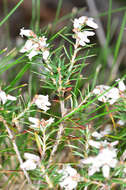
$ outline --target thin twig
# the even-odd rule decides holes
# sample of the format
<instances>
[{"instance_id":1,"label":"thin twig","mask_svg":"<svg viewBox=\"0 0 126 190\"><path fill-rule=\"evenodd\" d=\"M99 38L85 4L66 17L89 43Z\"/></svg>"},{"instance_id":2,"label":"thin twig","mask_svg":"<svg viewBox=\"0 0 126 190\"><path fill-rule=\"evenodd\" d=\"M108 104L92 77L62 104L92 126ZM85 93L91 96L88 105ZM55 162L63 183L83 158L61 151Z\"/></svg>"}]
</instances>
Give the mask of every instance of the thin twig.
<instances>
[{"instance_id":1,"label":"thin twig","mask_svg":"<svg viewBox=\"0 0 126 190\"><path fill-rule=\"evenodd\" d=\"M23 164L23 163L20 153L16 144L16 142L10 129L6 121L6 120L3 119L1 115L0 117L0 121L2 121L4 125L5 126L8 133L10 139L11 139L13 146L13 147L15 151L20 164L20 165ZM27 180L29 184L32 184L28 174L26 170L24 169L22 169Z\"/></svg>"}]
</instances>

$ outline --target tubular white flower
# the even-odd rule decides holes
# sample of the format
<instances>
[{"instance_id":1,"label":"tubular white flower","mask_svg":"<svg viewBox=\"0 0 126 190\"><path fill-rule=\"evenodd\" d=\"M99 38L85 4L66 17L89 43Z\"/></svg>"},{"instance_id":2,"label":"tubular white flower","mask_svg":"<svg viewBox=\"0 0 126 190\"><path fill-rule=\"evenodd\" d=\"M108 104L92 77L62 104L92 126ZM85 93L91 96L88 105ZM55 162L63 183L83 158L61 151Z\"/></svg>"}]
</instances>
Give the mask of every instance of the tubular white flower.
<instances>
[{"instance_id":1,"label":"tubular white flower","mask_svg":"<svg viewBox=\"0 0 126 190\"><path fill-rule=\"evenodd\" d=\"M40 120L36 118L32 117L29 117L29 121L33 123L33 124L29 126L34 129L38 129L40 126Z\"/></svg>"},{"instance_id":2,"label":"tubular white flower","mask_svg":"<svg viewBox=\"0 0 126 190\"><path fill-rule=\"evenodd\" d=\"M49 51L48 50L44 50L46 51L43 51L43 59L46 61L48 59L49 55Z\"/></svg>"},{"instance_id":3,"label":"tubular white flower","mask_svg":"<svg viewBox=\"0 0 126 190\"><path fill-rule=\"evenodd\" d=\"M39 162L40 161L40 157L34 154L28 153L24 153L24 157L27 161L29 159L35 161L35 162Z\"/></svg>"},{"instance_id":4,"label":"tubular white flower","mask_svg":"<svg viewBox=\"0 0 126 190\"><path fill-rule=\"evenodd\" d=\"M81 32L78 32L76 35L76 39L77 37L78 42L81 46L85 46L87 42L88 43L91 41L87 38L90 36L96 35L94 34L96 33L89 31L85 31Z\"/></svg>"},{"instance_id":5,"label":"tubular white flower","mask_svg":"<svg viewBox=\"0 0 126 190\"><path fill-rule=\"evenodd\" d=\"M101 146L102 145L98 155L97 156L93 156L82 160L80 161L84 164L92 164L89 168L88 172L89 176L93 175L95 173L100 171L100 168L102 168L103 176L106 178L110 177L109 176L109 172L110 168L115 168L118 162L117 157L116 149L113 148L113 146L117 145L118 141L116 141L112 143L107 142L103 141L105 142L101 142Z\"/></svg>"},{"instance_id":6,"label":"tubular white flower","mask_svg":"<svg viewBox=\"0 0 126 190\"><path fill-rule=\"evenodd\" d=\"M37 106L39 108L45 111L45 112L51 108L47 107L48 106L52 105L51 104L48 99L48 95L44 96L45 95L36 95L35 97L35 101L34 102Z\"/></svg>"},{"instance_id":7,"label":"tubular white flower","mask_svg":"<svg viewBox=\"0 0 126 190\"><path fill-rule=\"evenodd\" d=\"M86 20L86 25L88 25L88 26L93 28L96 29L98 28L98 25L94 22L94 18L91 18L91 17Z\"/></svg>"},{"instance_id":8,"label":"tubular white flower","mask_svg":"<svg viewBox=\"0 0 126 190\"><path fill-rule=\"evenodd\" d=\"M91 135L97 139L99 139L103 137L104 136L99 133L95 131L96 132L91 133L93 134Z\"/></svg>"},{"instance_id":9,"label":"tubular white flower","mask_svg":"<svg viewBox=\"0 0 126 190\"><path fill-rule=\"evenodd\" d=\"M33 49L27 56L28 56L31 61L32 57L36 56L37 54L38 56L38 51L37 51Z\"/></svg>"},{"instance_id":10,"label":"tubular white flower","mask_svg":"<svg viewBox=\"0 0 126 190\"><path fill-rule=\"evenodd\" d=\"M98 142L93 140L89 140L89 145L93 146L94 147L99 149L101 146L101 142Z\"/></svg>"},{"instance_id":11,"label":"tubular white flower","mask_svg":"<svg viewBox=\"0 0 126 190\"><path fill-rule=\"evenodd\" d=\"M23 53L30 51L33 49L33 41L30 39L26 41L25 45L21 48L20 52Z\"/></svg>"},{"instance_id":12,"label":"tubular white flower","mask_svg":"<svg viewBox=\"0 0 126 190\"><path fill-rule=\"evenodd\" d=\"M98 26L94 21L94 19L90 17L91 18L89 18L85 16L81 16L81 17L77 19L78 18L75 18L73 24L74 28L78 29L82 29L80 28L84 25L86 25L95 29L99 28L98 27Z\"/></svg>"},{"instance_id":13,"label":"tubular white flower","mask_svg":"<svg viewBox=\"0 0 126 190\"><path fill-rule=\"evenodd\" d=\"M21 163L20 168L28 170L32 170L36 169L37 165L39 165L40 160L39 156L29 153L24 153L24 157L26 160L22 165Z\"/></svg>"},{"instance_id":14,"label":"tubular white flower","mask_svg":"<svg viewBox=\"0 0 126 190\"><path fill-rule=\"evenodd\" d=\"M8 101L6 100L16 101L17 98L13 96L9 95L6 95L6 93L4 91L0 90L0 103L2 100L3 105L4 104Z\"/></svg>"},{"instance_id":15,"label":"tubular white flower","mask_svg":"<svg viewBox=\"0 0 126 190\"><path fill-rule=\"evenodd\" d=\"M21 169L29 170L33 170L36 169L36 165L37 166L35 162L32 160L28 160L26 161L22 164L20 166Z\"/></svg>"},{"instance_id":16,"label":"tubular white flower","mask_svg":"<svg viewBox=\"0 0 126 190\"><path fill-rule=\"evenodd\" d=\"M110 167L106 164L102 167L102 172L104 177L107 178L109 178L110 171Z\"/></svg>"},{"instance_id":17,"label":"tubular white flower","mask_svg":"<svg viewBox=\"0 0 126 190\"><path fill-rule=\"evenodd\" d=\"M126 87L123 81L123 80L118 79L115 81L119 81L118 86L119 90L122 92L124 92L126 89Z\"/></svg>"},{"instance_id":18,"label":"tubular white flower","mask_svg":"<svg viewBox=\"0 0 126 190\"><path fill-rule=\"evenodd\" d=\"M54 122L54 118L51 117L50 119L46 121L48 126L49 126Z\"/></svg>"},{"instance_id":19,"label":"tubular white flower","mask_svg":"<svg viewBox=\"0 0 126 190\"><path fill-rule=\"evenodd\" d=\"M59 170L58 173L63 175L61 178L61 179L59 183L60 186L66 190L72 190L76 188L78 183L80 180L80 176L75 169L68 165L66 165L62 168L64 169Z\"/></svg>"},{"instance_id":20,"label":"tubular white flower","mask_svg":"<svg viewBox=\"0 0 126 190\"><path fill-rule=\"evenodd\" d=\"M93 94L97 95L101 95L103 92L104 94L98 98L98 100L105 103L105 102L109 102L111 105L115 103L120 97L120 93L118 88L114 87L109 90L110 86L102 85L98 85L100 86L95 86L97 87L93 90ZM110 91L107 91L108 90ZM108 92L105 92L106 91Z\"/></svg>"},{"instance_id":21,"label":"tubular white flower","mask_svg":"<svg viewBox=\"0 0 126 190\"><path fill-rule=\"evenodd\" d=\"M22 28L21 30L20 28L20 35L21 37L26 36L27 37L34 36L35 35L33 31L31 30Z\"/></svg>"},{"instance_id":22,"label":"tubular white flower","mask_svg":"<svg viewBox=\"0 0 126 190\"><path fill-rule=\"evenodd\" d=\"M40 129L40 125L43 127L49 126L54 122L54 118L51 117L49 120L43 120L45 119L39 120L38 118L30 117L29 116L29 121L33 123L34 124L29 126L29 127L35 129L33 130L37 130Z\"/></svg>"}]
</instances>

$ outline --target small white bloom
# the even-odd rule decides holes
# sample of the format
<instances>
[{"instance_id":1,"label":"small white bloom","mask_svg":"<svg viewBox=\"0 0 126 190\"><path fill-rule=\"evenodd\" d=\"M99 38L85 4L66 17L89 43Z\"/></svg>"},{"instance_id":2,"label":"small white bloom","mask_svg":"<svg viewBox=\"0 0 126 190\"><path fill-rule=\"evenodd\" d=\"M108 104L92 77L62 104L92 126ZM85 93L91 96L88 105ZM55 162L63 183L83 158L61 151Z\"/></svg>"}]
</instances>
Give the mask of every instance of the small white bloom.
<instances>
[{"instance_id":1,"label":"small white bloom","mask_svg":"<svg viewBox=\"0 0 126 190\"><path fill-rule=\"evenodd\" d=\"M74 19L74 20L73 24L74 28L78 29L82 29L80 28L84 25L86 25L95 29L99 28L98 27L98 26L94 21L94 19L90 17L91 18L89 18L85 16L81 16L81 17L77 19L78 18Z\"/></svg>"},{"instance_id":2,"label":"small white bloom","mask_svg":"<svg viewBox=\"0 0 126 190\"><path fill-rule=\"evenodd\" d=\"M51 104L48 99L48 95L44 96L45 95L36 95L35 97L35 101L34 102L37 106L39 108L45 111L45 112L51 108L47 107L48 106L52 105Z\"/></svg>"},{"instance_id":3,"label":"small white bloom","mask_svg":"<svg viewBox=\"0 0 126 190\"><path fill-rule=\"evenodd\" d=\"M99 139L103 137L101 134L95 131L96 132L91 133L93 134L91 135L97 139Z\"/></svg>"},{"instance_id":4,"label":"small white bloom","mask_svg":"<svg viewBox=\"0 0 126 190\"><path fill-rule=\"evenodd\" d=\"M100 131L100 134L103 136L110 134L112 131L112 126L109 124L105 126L103 130Z\"/></svg>"},{"instance_id":5,"label":"small white bloom","mask_svg":"<svg viewBox=\"0 0 126 190\"><path fill-rule=\"evenodd\" d=\"M6 95L6 93L4 91L0 90L0 103L2 101L3 104L5 104L7 100L15 101L17 98L13 96L9 95Z\"/></svg>"},{"instance_id":6,"label":"small white bloom","mask_svg":"<svg viewBox=\"0 0 126 190\"><path fill-rule=\"evenodd\" d=\"M86 24L87 25L90 27L94 28L95 29L99 28L98 27L98 26L94 21L94 19L90 17L90 18L87 19Z\"/></svg>"},{"instance_id":7,"label":"small white bloom","mask_svg":"<svg viewBox=\"0 0 126 190\"><path fill-rule=\"evenodd\" d=\"M118 120L117 123L117 125L123 126L125 123L123 120Z\"/></svg>"},{"instance_id":8,"label":"small white bloom","mask_svg":"<svg viewBox=\"0 0 126 190\"><path fill-rule=\"evenodd\" d=\"M40 120L36 118L32 117L29 117L29 121L33 123L33 124L29 126L34 129L38 129L40 126Z\"/></svg>"},{"instance_id":9,"label":"small white bloom","mask_svg":"<svg viewBox=\"0 0 126 190\"><path fill-rule=\"evenodd\" d=\"M107 178L109 178L110 171L110 167L106 164L102 167L102 172L104 177Z\"/></svg>"},{"instance_id":10,"label":"small white bloom","mask_svg":"<svg viewBox=\"0 0 126 190\"><path fill-rule=\"evenodd\" d=\"M112 143L105 142L101 142L102 147L101 148L99 151L99 154L97 156L93 156L82 160L80 161L84 164L92 164L89 168L88 172L89 176L93 175L95 173L100 171L100 168L102 168L103 175L106 179L107 178L109 177L110 169L111 168L115 168L117 164L118 160L117 162L117 156L116 149L113 148L113 146L117 145L118 141L116 141ZM104 145L104 149L103 147Z\"/></svg>"},{"instance_id":11,"label":"small white bloom","mask_svg":"<svg viewBox=\"0 0 126 190\"><path fill-rule=\"evenodd\" d=\"M54 118L51 117L50 119L46 121L48 126L49 126L54 122Z\"/></svg>"},{"instance_id":12,"label":"small white bloom","mask_svg":"<svg viewBox=\"0 0 126 190\"><path fill-rule=\"evenodd\" d=\"M39 52L33 49L27 56L29 57L29 60L33 59L31 58L39 54Z\"/></svg>"},{"instance_id":13,"label":"small white bloom","mask_svg":"<svg viewBox=\"0 0 126 190\"><path fill-rule=\"evenodd\" d=\"M21 170L22 169L28 170L32 170L36 169L36 163L32 160L28 159L30 160L26 160L23 164L20 165Z\"/></svg>"},{"instance_id":14,"label":"small white bloom","mask_svg":"<svg viewBox=\"0 0 126 190\"><path fill-rule=\"evenodd\" d=\"M42 56L43 54L43 59L46 61L48 59L49 55L49 51L47 50L43 51L43 52Z\"/></svg>"},{"instance_id":15,"label":"small white bloom","mask_svg":"<svg viewBox=\"0 0 126 190\"><path fill-rule=\"evenodd\" d=\"M20 28L20 34L22 38L24 36L29 37L35 35L32 30L30 30L22 28L21 30Z\"/></svg>"},{"instance_id":16,"label":"small white bloom","mask_svg":"<svg viewBox=\"0 0 126 190\"><path fill-rule=\"evenodd\" d=\"M33 170L36 169L37 165L39 164L40 160L39 156L29 153L24 153L24 158L27 160L22 164L19 166L23 169L29 170Z\"/></svg>"},{"instance_id":17,"label":"small white bloom","mask_svg":"<svg viewBox=\"0 0 126 190\"><path fill-rule=\"evenodd\" d=\"M47 39L44 35L43 37L39 37L39 46L40 44L41 48L44 48L48 46L47 42L46 44Z\"/></svg>"},{"instance_id":18,"label":"small white bloom","mask_svg":"<svg viewBox=\"0 0 126 190\"><path fill-rule=\"evenodd\" d=\"M119 90L122 92L124 92L126 89L126 87L122 79L121 81L120 78L115 81L119 81L118 86Z\"/></svg>"},{"instance_id":19,"label":"small white bloom","mask_svg":"<svg viewBox=\"0 0 126 190\"><path fill-rule=\"evenodd\" d=\"M51 117L49 120L45 120L43 119L41 120L37 119L39 118L29 117L29 121L33 123L31 126L30 124L30 128L32 128L36 130L40 129L40 125L43 127L49 126L54 122L54 118Z\"/></svg>"},{"instance_id":20,"label":"small white bloom","mask_svg":"<svg viewBox=\"0 0 126 190\"><path fill-rule=\"evenodd\" d=\"M20 53L23 53L31 51L33 47L33 41L30 39L26 41L25 45L21 48Z\"/></svg>"},{"instance_id":21,"label":"small white bloom","mask_svg":"<svg viewBox=\"0 0 126 190\"><path fill-rule=\"evenodd\" d=\"M93 140L89 140L89 145L99 149L101 146L101 142L98 142Z\"/></svg>"},{"instance_id":22,"label":"small white bloom","mask_svg":"<svg viewBox=\"0 0 126 190\"><path fill-rule=\"evenodd\" d=\"M105 102L109 102L111 105L115 103L120 97L119 89L115 87L114 87L109 90L110 86L102 85L98 85L100 86L96 86L96 87L93 91L94 94L97 95L101 95L103 92L104 94L98 98L98 100L105 103ZM106 91L108 92L105 92Z\"/></svg>"},{"instance_id":23,"label":"small white bloom","mask_svg":"<svg viewBox=\"0 0 126 190\"><path fill-rule=\"evenodd\" d=\"M90 36L96 35L94 34L96 33L89 31L84 31L82 32L78 32L76 35L76 37L78 41L81 46L85 46L87 44L85 43L89 43L91 41L87 38Z\"/></svg>"},{"instance_id":24,"label":"small white bloom","mask_svg":"<svg viewBox=\"0 0 126 190\"><path fill-rule=\"evenodd\" d=\"M80 180L80 176L75 169L68 165L64 165L63 169L59 170L58 173L63 175L61 178L60 182L59 183L60 186L66 190L72 190L76 188L78 183Z\"/></svg>"},{"instance_id":25,"label":"small white bloom","mask_svg":"<svg viewBox=\"0 0 126 190\"><path fill-rule=\"evenodd\" d=\"M40 161L40 157L34 154L28 153L24 153L24 157L27 161L29 159L35 161L35 162L39 162Z\"/></svg>"}]
</instances>

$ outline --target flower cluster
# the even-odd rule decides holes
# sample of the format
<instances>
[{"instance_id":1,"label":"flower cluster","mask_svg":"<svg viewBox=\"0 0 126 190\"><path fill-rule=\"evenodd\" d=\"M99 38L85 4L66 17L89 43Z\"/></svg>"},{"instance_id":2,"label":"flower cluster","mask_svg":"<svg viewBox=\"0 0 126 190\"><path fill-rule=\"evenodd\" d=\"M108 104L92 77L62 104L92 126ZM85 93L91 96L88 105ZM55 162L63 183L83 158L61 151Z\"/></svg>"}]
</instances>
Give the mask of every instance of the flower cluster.
<instances>
[{"instance_id":1,"label":"flower cluster","mask_svg":"<svg viewBox=\"0 0 126 190\"><path fill-rule=\"evenodd\" d=\"M126 89L125 85L122 80L119 79L117 81L119 80L118 87L119 88L114 87L110 88L112 87L105 85L101 85L95 86L97 87L93 90L93 94L101 96L97 98L99 99L98 100L105 103L108 102L112 105L113 104L119 99L125 90ZM104 95L101 95L102 94Z\"/></svg>"},{"instance_id":2,"label":"flower cluster","mask_svg":"<svg viewBox=\"0 0 126 190\"><path fill-rule=\"evenodd\" d=\"M91 164L91 166L90 166L88 171L88 175L91 176L95 173L100 171L100 168L102 168L103 175L105 178L109 178L110 172L110 168L115 168L116 164L117 166L118 159L117 161L117 156L116 149L113 147L116 146L118 143L118 141L116 141L112 143L110 143L106 141L97 142L97 141L90 140L89 142L89 146L90 145L98 149L99 149L99 154L96 156L92 156L82 160L80 161L84 164Z\"/></svg>"},{"instance_id":3,"label":"flower cluster","mask_svg":"<svg viewBox=\"0 0 126 190\"><path fill-rule=\"evenodd\" d=\"M37 35L31 30L25 30L23 27L20 32L21 37L25 36L29 38L28 39L25 44L20 51L22 53L28 52L28 54L27 55L30 60L33 59L31 58L39 54L42 54L44 60L46 61L48 59L49 55L48 45L46 41L47 41L47 37L46 39L45 36L41 37L37 37Z\"/></svg>"},{"instance_id":4,"label":"flower cluster","mask_svg":"<svg viewBox=\"0 0 126 190\"><path fill-rule=\"evenodd\" d=\"M8 100L15 101L17 98L8 94L8 96L4 91L0 90L0 103L1 101L4 105L7 101Z\"/></svg>"},{"instance_id":5,"label":"flower cluster","mask_svg":"<svg viewBox=\"0 0 126 190\"><path fill-rule=\"evenodd\" d=\"M80 180L80 176L74 168L73 168L69 165L65 165L64 164L63 169L59 170L58 173L61 174L62 174L62 176L59 183L60 187L65 189L66 190L72 190L76 188L78 183Z\"/></svg>"},{"instance_id":6,"label":"flower cluster","mask_svg":"<svg viewBox=\"0 0 126 190\"><path fill-rule=\"evenodd\" d=\"M29 153L24 153L24 157L26 160L22 165L21 163L20 168L23 169L28 170L32 170L36 169L37 165L39 165L40 161L40 157L36 155Z\"/></svg>"},{"instance_id":7,"label":"flower cluster","mask_svg":"<svg viewBox=\"0 0 126 190\"><path fill-rule=\"evenodd\" d=\"M94 29L97 29L98 27L98 25L94 22L93 18L89 18L85 16L82 16L82 17L74 19L73 24L74 29L73 30L75 34L74 33L73 38L77 39L76 40L76 43L80 45L81 46L85 46L87 42L88 43L91 41L88 38L88 37L96 35L95 34L95 33L91 31L84 30L83 32L82 28L85 26L88 26Z\"/></svg>"}]
</instances>

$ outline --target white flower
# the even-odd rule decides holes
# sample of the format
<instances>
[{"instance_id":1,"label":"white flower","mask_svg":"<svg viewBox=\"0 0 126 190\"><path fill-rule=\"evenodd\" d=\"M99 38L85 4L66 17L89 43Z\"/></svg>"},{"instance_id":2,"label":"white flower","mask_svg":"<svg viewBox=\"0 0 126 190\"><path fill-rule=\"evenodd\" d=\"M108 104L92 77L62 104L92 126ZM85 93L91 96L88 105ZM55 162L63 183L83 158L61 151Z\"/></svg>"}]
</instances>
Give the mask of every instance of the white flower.
<instances>
[{"instance_id":1,"label":"white flower","mask_svg":"<svg viewBox=\"0 0 126 190\"><path fill-rule=\"evenodd\" d=\"M25 44L20 51L21 53L25 53L26 52L31 51L31 50L33 47L33 42L30 38L29 40L27 40Z\"/></svg>"},{"instance_id":2,"label":"white flower","mask_svg":"<svg viewBox=\"0 0 126 190\"><path fill-rule=\"evenodd\" d=\"M110 86L102 85L98 85L100 86L96 86L96 87L93 91L94 94L97 95L101 95L103 92L104 94L98 98L98 100L105 103L105 102L109 102L111 105L115 103L120 97L119 89L115 87L114 87L110 89L109 90ZM106 91L108 92L105 92Z\"/></svg>"},{"instance_id":3,"label":"white flower","mask_svg":"<svg viewBox=\"0 0 126 190\"><path fill-rule=\"evenodd\" d=\"M35 162L32 160L29 159L27 160L22 164L20 166L21 169L29 170L33 170L36 169L36 165L37 166Z\"/></svg>"},{"instance_id":4,"label":"white flower","mask_svg":"<svg viewBox=\"0 0 126 190\"><path fill-rule=\"evenodd\" d=\"M118 120L117 123L117 125L123 126L125 123L123 120Z\"/></svg>"},{"instance_id":5,"label":"white flower","mask_svg":"<svg viewBox=\"0 0 126 190\"><path fill-rule=\"evenodd\" d=\"M100 168L102 168L103 175L105 178L109 178L110 168L112 168L116 167L118 161L117 160L117 156L116 149L113 148L113 146L117 145L118 141L116 141L112 143L104 142L101 143L102 146L108 146L106 147L101 147L101 148L98 155L93 157L93 156L82 160L81 162L84 164L91 164L91 166L89 168L88 172L89 176L91 176L95 173L100 171ZM100 149L100 146L99 147Z\"/></svg>"},{"instance_id":6,"label":"white flower","mask_svg":"<svg viewBox=\"0 0 126 190\"><path fill-rule=\"evenodd\" d=\"M99 28L98 27L98 25L94 22L94 18L91 18L91 17L87 19L86 24L87 25L90 27L94 28L95 29Z\"/></svg>"},{"instance_id":7,"label":"white flower","mask_svg":"<svg viewBox=\"0 0 126 190\"><path fill-rule=\"evenodd\" d=\"M118 79L115 81L119 81L118 86L119 90L122 92L124 92L126 89L126 87L123 81L123 80Z\"/></svg>"},{"instance_id":8,"label":"white flower","mask_svg":"<svg viewBox=\"0 0 126 190\"><path fill-rule=\"evenodd\" d=\"M31 58L39 54L39 52L33 49L27 56L29 57L29 60L33 59Z\"/></svg>"},{"instance_id":9,"label":"white flower","mask_svg":"<svg viewBox=\"0 0 126 190\"><path fill-rule=\"evenodd\" d=\"M34 32L31 30L26 29L22 28L21 30L20 28L20 33L21 37L26 36L26 37L35 36Z\"/></svg>"},{"instance_id":10,"label":"white flower","mask_svg":"<svg viewBox=\"0 0 126 190\"><path fill-rule=\"evenodd\" d=\"M97 139L99 139L103 137L101 134L95 131L96 132L91 133L93 134L91 135Z\"/></svg>"},{"instance_id":11,"label":"white flower","mask_svg":"<svg viewBox=\"0 0 126 190\"><path fill-rule=\"evenodd\" d=\"M98 142L93 140L89 140L89 142L88 142L90 146L92 146L99 149L101 146L101 142Z\"/></svg>"},{"instance_id":12,"label":"white flower","mask_svg":"<svg viewBox=\"0 0 126 190\"><path fill-rule=\"evenodd\" d=\"M104 128L104 129L100 131L100 134L103 136L110 134L112 131L112 126L109 124L107 124Z\"/></svg>"},{"instance_id":13,"label":"white flower","mask_svg":"<svg viewBox=\"0 0 126 190\"><path fill-rule=\"evenodd\" d=\"M4 105L7 101L8 100L15 101L17 98L13 96L9 95L6 95L6 93L4 91L0 90L0 101L1 103L1 100Z\"/></svg>"},{"instance_id":14,"label":"white flower","mask_svg":"<svg viewBox=\"0 0 126 190\"><path fill-rule=\"evenodd\" d=\"M28 160L28 159L32 160L36 162L39 162L40 161L40 157L34 154L28 153L24 153L24 158Z\"/></svg>"},{"instance_id":15,"label":"white flower","mask_svg":"<svg viewBox=\"0 0 126 190\"><path fill-rule=\"evenodd\" d=\"M104 129L99 132L99 133L95 131L96 132L91 133L93 134L91 135L97 139L100 139L106 135L110 134L112 131L112 129L111 124L110 126L109 124L105 126Z\"/></svg>"},{"instance_id":16,"label":"white flower","mask_svg":"<svg viewBox=\"0 0 126 190\"><path fill-rule=\"evenodd\" d=\"M58 173L63 175L60 180L59 185L66 190L72 190L76 188L78 183L80 180L80 176L74 168L73 168L69 165L64 165L63 169L59 170Z\"/></svg>"},{"instance_id":17,"label":"white flower","mask_svg":"<svg viewBox=\"0 0 126 190\"><path fill-rule=\"evenodd\" d=\"M81 17L77 19L78 18L74 19L74 20L73 24L74 28L78 29L82 29L80 28L84 25L86 25L95 29L99 28L98 27L98 25L93 21L94 19L93 18L89 18L85 16L81 16Z\"/></svg>"},{"instance_id":18,"label":"white flower","mask_svg":"<svg viewBox=\"0 0 126 190\"><path fill-rule=\"evenodd\" d=\"M46 60L47 60L49 56L49 52L50 51L47 50L43 51L43 59Z\"/></svg>"},{"instance_id":19,"label":"white flower","mask_svg":"<svg viewBox=\"0 0 126 190\"><path fill-rule=\"evenodd\" d=\"M43 127L49 126L54 122L54 118L51 117L49 120L43 120L45 119L39 120L38 118L30 117L29 116L29 121L33 123L34 124L30 125L30 128L36 129L34 130L40 129L40 125Z\"/></svg>"},{"instance_id":20,"label":"white flower","mask_svg":"<svg viewBox=\"0 0 126 190\"><path fill-rule=\"evenodd\" d=\"M42 48L47 47L48 47L48 44L46 43L47 39L44 35L43 37L39 37L39 44Z\"/></svg>"},{"instance_id":21,"label":"white flower","mask_svg":"<svg viewBox=\"0 0 126 190\"><path fill-rule=\"evenodd\" d=\"M102 172L104 177L107 178L109 178L110 171L110 167L106 164L102 167Z\"/></svg>"},{"instance_id":22,"label":"white flower","mask_svg":"<svg viewBox=\"0 0 126 190\"><path fill-rule=\"evenodd\" d=\"M44 96L45 95L36 95L34 101L34 102L37 106L39 108L45 111L45 112L51 108L47 107L48 106L52 105L51 104L48 99L48 95Z\"/></svg>"},{"instance_id":23,"label":"white flower","mask_svg":"<svg viewBox=\"0 0 126 190\"><path fill-rule=\"evenodd\" d=\"M23 169L29 170L33 170L36 169L37 165L39 164L40 160L39 156L29 153L24 153L24 158L27 160L22 164L19 166Z\"/></svg>"},{"instance_id":24,"label":"white flower","mask_svg":"<svg viewBox=\"0 0 126 190\"><path fill-rule=\"evenodd\" d=\"M79 32L77 33L75 38L79 41L78 42L81 46L85 46L87 42L88 43L91 41L87 38L90 36L96 35L94 34L96 33L89 31L82 31L84 32Z\"/></svg>"},{"instance_id":25,"label":"white flower","mask_svg":"<svg viewBox=\"0 0 126 190\"><path fill-rule=\"evenodd\" d=\"M29 117L29 121L33 123L33 124L29 126L34 129L39 129L40 127L40 120L36 118L32 117Z\"/></svg>"}]
</instances>

